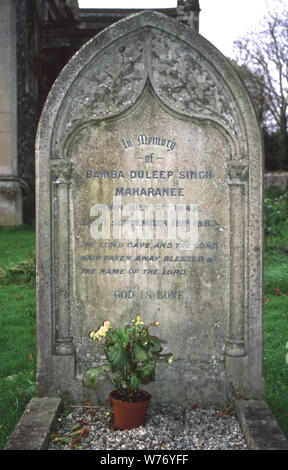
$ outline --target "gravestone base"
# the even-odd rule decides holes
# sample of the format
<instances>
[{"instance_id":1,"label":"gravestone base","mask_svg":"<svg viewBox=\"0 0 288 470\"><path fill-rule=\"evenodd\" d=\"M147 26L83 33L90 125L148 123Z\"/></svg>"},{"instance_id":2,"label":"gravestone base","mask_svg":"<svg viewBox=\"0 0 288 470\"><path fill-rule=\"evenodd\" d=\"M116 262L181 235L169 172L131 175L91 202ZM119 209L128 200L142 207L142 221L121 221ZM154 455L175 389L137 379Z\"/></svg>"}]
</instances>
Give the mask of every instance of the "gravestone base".
<instances>
[{"instance_id":1,"label":"gravestone base","mask_svg":"<svg viewBox=\"0 0 288 470\"><path fill-rule=\"evenodd\" d=\"M260 400L264 400L264 379L255 366L254 370L249 369L249 365L247 356L241 358L237 357L231 357L227 356L225 360L227 373L227 390L228 396L232 398L232 402L236 398L242 398L246 400L252 400L250 399Z\"/></svg>"},{"instance_id":2,"label":"gravestone base","mask_svg":"<svg viewBox=\"0 0 288 470\"><path fill-rule=\"evenodd\" d=\"M235 396L239 398L245 397L246 400L263 400L263 380L254 381L251 385L249 381L249 374L245 375L245 357L240 364L239 358L226 358L225 362L213 364L197 362L186 364L182 362L176 363L173 369L167 370L167 365L163 363L158 364L156 370L156 381L142 387L152 395L152 401L156 406L165 403L171 403L189 407L195 405L205 408L217 407L222 409L231 405L235 401ZM37 391L38 395L60 396L64 394L74 405L90 400L93 405L103 405L108 398L111 391L111 382L104 377L99 379L99 386L96 391L83 386L83 376L76 373L75 368L76 363L74 355L59 356L53 355L52 367L43 372L43 376L38 373L37 384ZM179 393L179 383L181 383L181 393ZM228 375L226 369L230 371Z\"/></svg>"},{"instance_id":3,"label":"gravestone base","mask_svg":"<svg viewBox=\"0 0 288 470\"><path fill-rule=\"evenodd\" d=\"M80 402L83 400L83 396L81 392L82 388L82 381L75 379L75 355L52 355L52 360L50 365L43 374L38 374L36 388L36 392L39 396L43 396L47 395L52 396L60 396L63 394L67 396L75 404Z\"/></svg>"},{"instance_id":4,"label":"gravestone base","mask_svg":"<svg viewBox=\"0 0 288 470\"><path fill-rule=\"evenodd\" d=\"M48 447L50 434L53 430L53 426L57 419L58 414L61 407L61 400L56 397L35 397L29 403L7 444L4 450L46 450ZM287 440L265 401L261 400L237 400L235 403L237 416L247 443L248 450L288 450L288 440Z\"/></svg>"},{"instance_id":5,"label":"gravestone base","mask_svg":"<svg viewBox=\"0 0 288 470\"><path fill-rule=\"evenodd\" d=\"M175 367L170 369L167 375L167 365L162 363L158 364L156 370L156 381L141 387L151 394L153 403L156 405L167 403L189 406L197 405L205 408L212 407L224 407L229 405L233 399L233 394L229 395L227 388L224 363L210 365L205 363L179 364L176 361ZM37 393L40 395L61 396L62 392L74 404L89 401L94 405L101 404L103 405L111 392L111 383L107 378L100 379L99 386L97 390L90 389L83 386L83 378L80 374L75 376L75 358L73 355L69 356L59 356L53 355L53 366L50 373L44 372L42 376L38 374L37 385ZM179 394L179 383L183 385Z\"/></svg>"}]
</instances>

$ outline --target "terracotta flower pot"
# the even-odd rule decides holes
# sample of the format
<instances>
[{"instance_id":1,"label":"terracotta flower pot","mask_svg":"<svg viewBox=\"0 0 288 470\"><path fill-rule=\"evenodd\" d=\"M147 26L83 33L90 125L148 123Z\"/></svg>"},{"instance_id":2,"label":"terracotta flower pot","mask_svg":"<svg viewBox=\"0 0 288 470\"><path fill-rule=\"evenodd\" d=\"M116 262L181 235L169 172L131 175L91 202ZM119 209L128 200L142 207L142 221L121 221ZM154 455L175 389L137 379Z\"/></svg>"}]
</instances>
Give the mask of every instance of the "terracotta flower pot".
<instances>
[{"instance_id":1,"label":"terracotta flower pot","mask_svg":"<svg viewBox=\"0 0 288 470\"><path fill-rule=\"evenodd\" d=\"M140 390L141 395L145 396L143 400L135 402L129 402L114 398L112 394L116 391L110 393L110 399L113 406L114 416L114 425L120 429L131 429L145 424L146 416L147 412L147 408L150 402L151 396L148 392Z\"/></svg>"}]
</instances>

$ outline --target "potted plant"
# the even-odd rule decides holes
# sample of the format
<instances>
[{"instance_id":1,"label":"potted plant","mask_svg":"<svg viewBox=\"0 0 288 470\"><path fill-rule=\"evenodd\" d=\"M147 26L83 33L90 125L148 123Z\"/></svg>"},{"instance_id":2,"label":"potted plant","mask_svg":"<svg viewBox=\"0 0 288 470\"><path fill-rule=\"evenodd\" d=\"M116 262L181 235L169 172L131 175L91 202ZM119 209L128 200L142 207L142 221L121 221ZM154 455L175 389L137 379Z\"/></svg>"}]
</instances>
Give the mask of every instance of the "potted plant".
<instances>
[{"instance_id":1,"label":"potted plant","mask_svg":"<svg viewBox=\"0 0 288 470\"><path fill-rule=\"evenodd\" d=\"M84 381L84 385L88 387L97 388L98 378L101 373L106 374L109 378L113 385L114 389L110 394L110 400L113 406L114 416L114 424L121 429L128 429L140 426L145 423L146 413L151 397L149 393L140 389L140 385L146 384L155 380L155 370L157 362L165 359L168 363L172 363L172 353L162 354L162 344L166 342L155 336L150 335L149 328L159 326L158 320L146 326L139 315L132 322L124 328L112 328L109 321L104 322L96 332L90 332L90 339L100 341L103 347L107 360L108 361L98 367L90 368L85 372Z\"/></svg>"}]
</instances>

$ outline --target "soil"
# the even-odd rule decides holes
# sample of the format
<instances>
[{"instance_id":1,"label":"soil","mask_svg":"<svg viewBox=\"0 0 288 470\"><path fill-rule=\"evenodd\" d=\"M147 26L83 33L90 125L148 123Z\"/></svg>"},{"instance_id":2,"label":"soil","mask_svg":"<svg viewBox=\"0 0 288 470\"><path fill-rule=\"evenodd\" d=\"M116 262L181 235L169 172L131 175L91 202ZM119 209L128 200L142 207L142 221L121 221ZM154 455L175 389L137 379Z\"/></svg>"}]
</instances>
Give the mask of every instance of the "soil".
<instances>
[{"instance_id":1,"label":"soil","mask_svg":"<svg viewBox=\"0 0 288 470\"><path fill-rule=\"evenodd\" d=\"M148 392L142 391L144 390L140 390L136 392L135 392L132 399L128 400L131 402L137 402L146 401L149 396ZM123 396L119 390L113 390L110 395L114 398L114 399L122 401L127 401Z\"/></svg>"}]
</instances>

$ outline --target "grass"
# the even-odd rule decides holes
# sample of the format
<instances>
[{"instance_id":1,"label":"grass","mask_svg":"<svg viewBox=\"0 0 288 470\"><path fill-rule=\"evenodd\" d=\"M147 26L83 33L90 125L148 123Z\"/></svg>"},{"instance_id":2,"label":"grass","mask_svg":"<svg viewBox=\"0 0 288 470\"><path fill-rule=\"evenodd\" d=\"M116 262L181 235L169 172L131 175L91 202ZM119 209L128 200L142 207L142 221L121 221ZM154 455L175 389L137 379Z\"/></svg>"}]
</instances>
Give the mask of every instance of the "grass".
<instances>
[{"instance_id":1,"label":"grass","mask_svg":"<svg viewBox=\"0 0 288 470\"><path fill-rule=\"evenodd\" d=\"M7 227L0 226L0 268L6 267L10 267L16 263L20 263L23 259L27 259L31 256L35 255L35 231L33 227L27 226L19 226L11 228Z\"/></svg>"},{"instance_id":2,"label":"grass","mask_svg":"<svg viewBox=\"0 0 288 470\"><path fill-rule=\"evenodd\" d=\"M0 364L0 450L4 447L9 437L13 431L27 404L35 393L36 346L35 283L35 266L34 262L35 256L35 232L33 228L24 227L6 228L0 227L0 355L1 359Z\"/></svg>"},{"instance_id":3,"label":"grass","mask_svg":"<svg viewBox=\"0 0 288 470\"><path fill-rule=\"evenodd\" d=\"M288 352L286 345L288 346L288 254L280 249L266 252L264 260L264 300L264 366L265 388L265 399L287 438L288 437L288 360L286 363L286 356Z\"/></svg>"},{"instance_id":4,"label":"grass","mask_svg":"<svg viewBox=\"0 0 288 470\"><path fill-rule=\"evenodd\" d=\"M280 232L280 236L266 236L265 239L265 249L269 251L269 248L273 247L277 247L281 249L281 247L288 247L288 219L287 222L285 222L281 228Z\"/></svg>"},{"instance_id":5,"label":"grass","mask_svg":"<svg viewBox=\"0 0 288 470\"><path fill-rule=\"evenodd\" d=\"M0 358L0 449L4 448L6 443L20 418L28 402L35 395L36 343L35 304L35 285L34 281L35 267L34 261L35 247L35 231L32 227L6 228L0 228ZM269 246L265 253L264 264L265 268L264 281L264 356L265 398L284 433L288 439L288 365L285 359L288 352L288 294L288 253L280 245L287 245L288 235L288 223L283 230L282 240L269 238ZM275 243L279 248L271 248Z\"/></svg>"},{"instance_id":6,"label":"grass","mask_svg":"<svg viewBox=\"0 0 288 470\"><path fill-rule=\"evenodd\" d=\"M264 270L264 365L265 389L265 399L283 431L288 439L288 338L288 220L283 222L283 213L280 214L280 225L276 226L276 230L277 236L266 236L265 241ZM267 188L264 196L277 202L279 197L284 193L278 188ZM277 210L277 204L274 204L274 210Z\"/></svg>"}]
</instances>

